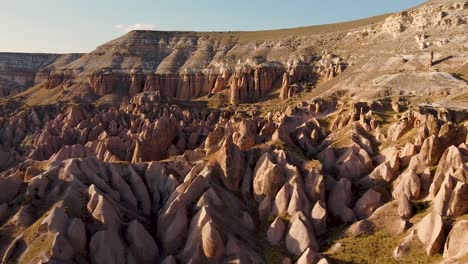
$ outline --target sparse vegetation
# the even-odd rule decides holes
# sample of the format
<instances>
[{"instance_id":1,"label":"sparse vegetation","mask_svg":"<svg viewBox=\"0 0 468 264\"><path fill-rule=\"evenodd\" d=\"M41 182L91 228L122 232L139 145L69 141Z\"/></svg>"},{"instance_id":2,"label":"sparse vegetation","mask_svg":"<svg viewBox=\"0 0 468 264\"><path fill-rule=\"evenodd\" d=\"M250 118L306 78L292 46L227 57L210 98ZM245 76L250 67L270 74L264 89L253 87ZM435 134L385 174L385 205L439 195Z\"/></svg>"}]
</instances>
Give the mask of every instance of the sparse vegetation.
<instances>
[{"instance_id":1,"label":"sparse vegetation","mask_svg":"<svg viewBox=\"0 0 468 264\"><path fill-rule=\"evenodd\" d=\"M37 263L41 259L43 254L51 249L53 242L54 238L51 233L42 234L42 235L38 233L39 227L44 219L48 214L44 214L42 217L37 220L34 224L27 228L24 232L23 239L27 246L27 250L22 256L19 263L22 264Z\"/></svg>"},{"instance_id":2,"label":"sparse vegetation","mask_svg":"<svg viewBox=\"0 0 468 264\"><path fill-rule=\"evenodd\" d=\"M258 244L267 264L280 264L283 259L287 257L294 259L285 248L284 245L276 246L269 243L266 238L266 234L271 224L276 218L275 216L269 216L267 220L261 225L257 234L257 238Z\"/></svg>"},{"instance_id":3,"label":"sparse vegetation","mask_svg":"<svg viewBox=\"0 0 468 264\"><path fill-rule=\"evenodd\" d=\"M370 263L388 264L399 263L407 263L420 264L437 263L441 260L441 255L431 256L427 256L420 244L412 246L408 252L404 255L403 259L397 261L393 257L393 252L399 241L399 237L395 237L384 231L379 231L371 235L355 237L347 237L337 240L336 243L340 243L342 245L332 250L325 252L326 257L333 263L363 263L361 264Z\"/></svg>"},{"instance_id":4,"label":"sparse vegetation","mask_svg":"<svg viewBox=\"0 0 468 264\"><path fill-rule=\"evenodd\" d=\"M34 138L33 135L27 135L23 140L20 145L21 148L25 148L32 147L34 142Z\"/></svg>"},{"instance_id":5,"label":"sparse vegetation","mask_svg":"<svg viewBox=\"0 0 468 264\"><path fill-rule=\"evenodd\" d=\"M427 201L416 201L415 203L414 201L413 208L414 214L416 215L425 213L429 207L429 202Z\"/></svg>"}]
</instances>

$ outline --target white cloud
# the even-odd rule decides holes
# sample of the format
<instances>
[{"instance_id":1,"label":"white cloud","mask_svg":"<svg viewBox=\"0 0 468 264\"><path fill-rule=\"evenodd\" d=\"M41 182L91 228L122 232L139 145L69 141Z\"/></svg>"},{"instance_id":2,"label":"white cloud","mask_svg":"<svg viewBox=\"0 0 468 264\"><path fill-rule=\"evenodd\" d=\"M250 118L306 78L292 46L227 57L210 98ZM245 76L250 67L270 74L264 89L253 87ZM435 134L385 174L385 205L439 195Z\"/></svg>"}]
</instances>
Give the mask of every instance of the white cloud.
<instances>
[{"instance_id":1,"label":"white cloud","mask_svg":"<svg viewBox=\"0 0 468 264\"><path fill-rule=\"evenodd\" d=\"M128 32L134 30L156 30L158 27L156 25L152 24L144 24L138 23L136 24L130 25L120 24L113 26L117 29L121 31Z\"/></svg>"}]
</instances>

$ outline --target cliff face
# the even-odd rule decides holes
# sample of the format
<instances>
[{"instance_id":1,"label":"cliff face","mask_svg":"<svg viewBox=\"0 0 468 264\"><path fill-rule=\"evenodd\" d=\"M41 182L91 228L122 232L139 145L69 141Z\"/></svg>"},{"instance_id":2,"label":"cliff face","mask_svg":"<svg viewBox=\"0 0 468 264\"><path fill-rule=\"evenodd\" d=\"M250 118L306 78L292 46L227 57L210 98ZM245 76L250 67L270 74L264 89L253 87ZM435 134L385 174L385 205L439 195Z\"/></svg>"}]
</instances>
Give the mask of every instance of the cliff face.
<instances>
[{"instance_id":1,"label":"cliff face","mask_svg":"<svg viewBox=\"0 0 468 264\"><path fill-rule=\"evenodd\" d=\"M217 93L230 87L235 78L241 87L242 99L251 96L258 97L266 94L274 88L278 88L281 84L283 73L287 72L297 81L317 78L317 75L330 75L329 71L335 71L339 68L335 66L342 63L339 57L331 55L332 59L327 59L326 64L321 65L317 62L325 63L321 56L310 52L315 41L306 41L298 47L294 47L294 43L277 39L253 41L248 39L241 33L217 33L167 32L134 31L118 39L101 46L91 53L86 55L63 68L59 75L73 73L79 76L86 76L87 82L92 91L102 96L108 94L117 92L123 86L130 97L145 91L159 91L163 96L184 99L194 98L204 95Z\"/></svg>"},{"instance_id":2,"label":"cliff face","mask_svg":"<svg viewBox=\"0 0 468 264\"><path fill-rule=\"evenodd\" d=\"M429 54L433 54L430 60L437 63L437 71L450 72L464 63L468 57L466 49L467 12L468 6L464 0L446 1L432 1L401 13L330 25L281 30L249 32L177 32L133 31L101 46L92 52L83 55L73 54L64 55L42 54L0 54L0 97L12 95L39 84L46 89L59 88L72 97L83 97L86 92L100 96L115 95L132 97L142 92L155 91L168 98L188 99L228 92L229 102L236 104L259 99L281 87L284 99L301 92L305 86L319 87L327 81L327 93L343 91L368 99L388 92L388 86L380 85L384 79L399 80L394 71L398 71L405 78L428 78L415 72L428 65ZM339 82L328 82L340 75ZM458 50L453 55L448 50Z\"/></svg>"},{"instance_id":3,"label":"cliff face","mask_svg":"<svg viewBox=\"0 0 468 264\"><path fill-rule=\"evenodd\" d=\"M0 98L19 93L48 79L49 77L49 72L58 67L61 67L80 57L80 54L70 54L66 55L54 54L41 54L19 53L0 53Z\"/></svg>"},{"instance_id":4,"label":"cliff face","mask_svg":"<svg viewBox=\"0 0 468 264\"><path fill-rule=\"evenodd\" d=\"M158 91L163 97L186 99L215 94L231 87L233 82L237 82L241 101L254 98L260 98L281 85L283 73L287 72L295 82L313 81L323 76L327 78L338 74L347 64L338 56L329 53L324 57L310 52L312 46L315 41L308 41L292 50L293 43L280 40L260 41L242 40L243 33L218 33L172 33L135 31L105 45L62 68L50 73L49 79L53 80L47 86L52 89L69 79L78 80L96 94L102 96L123 91L125 95L132 97L139 93L149 91Z\"/></svg>"},{"instance_id":5,"label":"cliff face","mask_svg":"<svg viewBox=\"0 0 468 264\"><path fill-rule=\"evenodd\" d=\"M100 96L117 93L131 97L143 91L159 91L163 96L188 99L219 92L230 87L233 78L238 78L243 90L242 98L249 96L261 96L280 86L284 72L289 72L294 80L312 80L318 78L317 74L328 77L338 64L344 64L339 57L323 49L324 47L337 44L335 38L350 30L383 20L384 16L328 26L309 27L287 30L278 30L254 32L172 32L134 31L101 46L92 52L82 56L73 54L63 55L10 54L11 58L5 56L0 58L7 67L4 73L28 79L18 83L22 90L44 82L44 88L53 89L62 85L68 87L75 84L84 87ZM11 91L5 92L3 96L14 94L12 84L8 84ZM19 63L16 67L11 62Z\"/></svg>"},{"instance_id":6,"label":"cliff face","mask_svg":"<svg viewBox=\"0 0 468 264\"><path fill-rule=\"evenodd\" d=\"M141 92L155 91L166 97L186 100L219 93L229 89L230 102L239 103L261 98L284 85L284 72L289 82L282 88L284 99L291 89L291 95L300 93L304 86L321 84L331 80L345 72L336 86L333 81L326 85L330 92L346 90L366 98L387 92L385 87L375 87L375 79L392 71L413 72L427 66L429 52L433 54L431 61L437 62L438 71L451 71L462 64L468 57L466 49L467 12L468 6L464 0L432 1L418 7L400 13L338 24L282 30L247 32L177 32L133 31L101 46L92 52L82 55L73 54L67 55L2 54L0 62L4 67L0 74L1 96L11 95L40 83L47 89L61 88L74 96L83 97L83 90L102 96L115 94L132 97ZM454 55L446 51L456 49Z\"/></svg>"}]
</instances>

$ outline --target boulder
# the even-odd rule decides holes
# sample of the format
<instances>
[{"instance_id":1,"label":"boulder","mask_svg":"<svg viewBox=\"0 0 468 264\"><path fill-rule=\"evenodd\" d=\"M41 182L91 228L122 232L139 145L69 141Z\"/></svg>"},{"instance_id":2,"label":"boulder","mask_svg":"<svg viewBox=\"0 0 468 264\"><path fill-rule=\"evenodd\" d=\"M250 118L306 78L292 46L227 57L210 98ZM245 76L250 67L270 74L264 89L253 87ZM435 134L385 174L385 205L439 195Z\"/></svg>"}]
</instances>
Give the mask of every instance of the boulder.
<instances>
[{"instance_id":1,"label":"boulder","mask_svg":"<svg viewBox=\"0 0 468 264\"><path fill-rule=\"evenodd\" d=\"M283 171L280 166L272 162L272 156L268 153L266 153L258 160L254 170L253 189L255 197L258 201L265 196L274 196L278 191L284 182L285 178Z\"/></svg>"},{"instance_id":2,"label":"boulder","mask_svg":"<svg viewBox=\"0 0 468 264\"><path fill-rule=\"evenodd\" d=\"M273 206L272 207L271 215L276 215L284 213L288 211L288 207L291 196L291 195L293 188L293 187L290 180L289 182L285 183L282 188L278 191L275 197Z\"/></svg>"},{"instance_id":3,"label":"boulder","mask_svg":"<svg viewBox=\"0 0 468 264\"><path fill-rule=\"evenodd\" d=\"M70 146L64 146L48 160L51 162L54 162L61 161L72 158L83 158L89 156L96 155L92 150L85 146L78 144Z\"/></svg>"},{"instance_id":4,"label":"boulder","mask_svg":"<svg viewBox=\"0 0 468 264\"><path fill-rule=\"evenodd\" d=\"M255 146L256 138L256 125L255 121L251 120L243 120L239 125L239 136L237 140L236 139L236 144L238 145L241 150L246 150L251 148Z\"/></svg>"},{"instance_id":5,"label":"boulder","mask_svg":"<svg viewBox=\"0 0 468 264\"><path fill-rule=\"evenodd\" d=\"M220 150L216 153L216 160L225 174L221 178L226 187L231 190L235 191L239 190L244 170L244 158L243 154L237 145L234 144L233 140L232 135L227 135L221 146Z\"/></svg>"},{"instance_id":6,"label":"boulder","mask_svg":"<svg viewBox=\"0 0 468 264\"><path fill-rule=\"evenodd\" d=\"M363 220L356 222L349 227L347 231L350 235L355 236L364 236L372 234L375 230L375 226L371 221L367 220Z\"/></svg>"},{"instance_id":7,"label":"boulder","mask_svg":"<svg viewBox=\"0 0 468 264\"><path fill-rule=\"evenodd\" d=\"M9 211L9 207L7 203L4 203L0 205L0 221L1 223L8 214L10 210Z\"/></svg>"},{"instance_id":8,"label":"boulder","mask_svg":"<svg viewBox=\"0 0 468 264\"><path fill-rule=\"evenodd\" d=\"M408 169L398 177L394 184L394 189L392 193L393 197L397 198L401 196L405 196L409 199L418 199L420 195L421 189L421 185L419 177L414 170Z\"/></svg>"},{"instance_id":9,"label":"boulder","mask_svg":"<svg viewBox=\"0 0 468 264\"><path fill-rule=\"evenodd\" d=\"M423 173L425 169L436 164L442 154L441 152L441 148L439 140L434 134L424 140L419 153L411 158L408 167L413 170L417 173Z\"/></svg>"},{"instance_id":10,"label":"boulder","mask_svg":"<svg viewBox=\"0 0 468 264\"><path fill-rule=\"evenodd\" d=\"M312 202L314 203L320 200L324 202L325 200L325 179L320 170L313 168L309 174L305 177L304 181L304 185L306 193L311 201Z\"/></svg>"},{"instance_id":11,"label":"boulder","mask_svg":"<svg viewBox=\"0 0 468 264\"><path fill-rule=\"evenodd\" d=\"M205 256L209 259L213 260L217 259L224 254L224 248L225 248L223 240L218 230L212 222L208 221L203 227L201 233L202 246Z\"/></svg>"},{"instance_id":12,"label":"boulder","mask_svg":"<svg viewBox=\"0 0 468 264\"><path fill-rule=\"evenodd\" d=\"M164 251L170 254L175 252L184 244L188 226L188 222L186 209L178 203L179 204L174 204L163 214L158 218L158 227L157 236L159 240Z\"/></svg>"},{"instance_id":13,"label":"boulder","mask_svg":"<svg viewBox=\"0 0 468 264\"><path fill-rule=\"evenodd\" d=\"M73 247L74 251L80 253L84 253L86 249L86 231L84 223L78 218L73 218L70 222L70 223L67 229L67 236L70 243Z\"/></svg>"},{"instance_id":14,"label":"boulder","mask_svg":"<svg viewBox=\"0 0 468 264\"><path fill-rule=\"evenodd\" d=\"M336 165L338 169L340 177L344 177L353 178L358 177L364 174L369 172L373 169L372 160L367 152L363 149L358 146L352 146L339 158Z\"/></svg>"},{"instance_id":15,"label":"boulder","mask_svg":"<svg viewBox=\"0 0 468 264\"><path fill-rule=\"evenodd\" d=\"M67 115L65 118L64 123L70 127L76 127L81 121L85 119L86 115L84 111L81 107L72 105L69 110Z\"/></svg>"},{"instance_id":16,"label":"boulder","mask_svg":"<svg viewBox=\"0 0 468 264\"><path fill-rule=\"evenodd\" d=\"M47 189L49 185L49 180L47 176L45 175L38 175L30 180L26 189L26 195L29 197L37 197L42 199L43 198L47 195Z\"/></svg>"},{"instance_id":17,"label":"boulder","mask_svg":"<svg viewBox=\"0 0 468 264\"><path fill-rule=\"evenodd\" d=\"M417 235L419 239L426 247L426 254L431 255L438 253L442 249L444 241L445 241L443 221L441 216L433 212L424 217L417 225L416 230Z\"/></svg>"},{"instance_id":18,"label":"boulder","mask_svg":"<svg viewBox=\"0 0 468 264\"><path fill-rule=\"evenodd\" d=\"M379 165L374 169L370 175L370 178L378 180L383 180L387 182L389 182L393 181L396 177L400 168L400 160L396 152L394 152L391 156L386 158L384 162Z\"/></svg>"},{"instance_id":19,"label":"boulder","mask_svg":"<svg viewBox=\"0 0 468 264\"><path fill-rule=\"evenodd\" d=\"M209 133L205 141L205 149L207 150L213 146L214 146L218 145L221 141L223 137L223 128L217 126Z\"/></svg>"},{"instance_id":20,"label":"boulder","mask_svg":"<svg viewBox=\"0 0 468 264\"><path fill-rule=\"evenodd\" d=\"M28 204L24 206L12 217L11 221L14 225L26 227L31 225L33 223L34 219L33 217L36 210L36 209L32 204Z\"/></svg>"},{"instance_id":21,"label":"boulder","mask_svg":"<svg viewBox=\"0 0 468 264\"><path fill-rule=\"evenodd\" d=\"M402 219L398 212L398 206L397 201L393 201L385 204L380 207L367 219L376 225L376 229L383 229L387 231L391 234L397 236L401 235L402 233L406 231L408 227L408 223Z\"/></svg>"},{"instance_id":22,"label":"boulder","mask_svg":"<svg viewBox=\"0 0 468 264\"><path fill-rule=\"evenodd\" d=\"M311 218L314 231L316 235L321 235L326 233L327 231L327 215L326 206L324 202L320 201L318 201L313 208L311 214Z\"/></svg>"},{"instance_id":23,"label":"boulder","mask_svg":"<svg viewBox=\"0 0 468 264\"><path fill-rule=\"evenodd\" d=\"M282 239L284 235L284 232L286 228L286 224L284 220L282 218L278 217L273 221L267 232L267 239L270 244L275 245L280 245Z\"/></svg>"},{"instance_id":24,"label":"boulder","mask_svg":"<svg viewBox=\"0 0 468 264\"><path fill-rule=\"evenodd\" d=\"M70 262L74 254L74 252L73 248L68 241L64 234L60 233L55 233L55 234L50 251L51 258L66 262Z\"/></svg>"},{"instance_id":25,"label":"boulder","mask_svg":"<svg viewBox=\"0 0 468 264\"><path fill-rule=\"evenodd\" d=\"M173 116L169 117L163 116L151 125L144 129L139 136L140 146L140 152L139 156L141 157L141 161L151 161L160 160L166 158L167 151L172 142L177 135L180 129L180 126L177 121Z\"/></svg>"},{"instance_id":26,"label":"boulder","mask_svg":"<svg viewBox=\"0 0 468 264\"><path fill-rule=\"evenodd\" d=\"M400 152L399 154L400 162L402 167L407 167L412 157L417 154L417 149L415 145L412 143L410 142L406 144Z\"/></svg>"},{"instance_id":27,"label":"boulder","mask_svg":"<svg viewBox=\"0 0 468 264\"><path fill-rule=\"evenodd\" d=\"M265 219L270 215L271 205L271 198L267 196L259 203L258 208L258 214L260 219Z\"/></svg>"},{"instance_id":28,"label":"boulder","mask_svg":"<svg viewBox=\"0 0 468 264\"><path fill-rule=\"evenodd\" d=\"M139 221L133 220L127 227L125 235L126 239L129 243L129 248L135 258L137 259L138 263L154 263L158 257L159 253L156 243L152 237L140 223Z\"/></svg>"},{"instance_id":29,"label":"boulder","mask_svg":"<svg viewBox=\"0 0 468 264\"><path fill-rule=\"evenodd\" d=\"M286 72L283 74L282 85L280 89L280 98L281 100L285 100L289 98L289 87L290 89L289 80L289 74Z\"/></svg>"},{"instance_id":30,"label":"boulder","mask_svg":"<svg viewBox=\"0 0 468 264\"><path fill-rule=\"evenodd\" d=\"M310 205L309 200L306 194L305 193L303 184L299 177L297 177L297 180L293 181L291 195L288 205L288 207L287 211L289 215L294 215L297 211L306 212L310 212Z\"/></svg>"},{"instance_id":31,"label":"boulder","mask_svg":"<svg viewBox=\"0 0 468 264\"><path fill-rule=\"evenodd\" d=\"M302 255L305 250L309 248L315 252L319 249L319 247L314 234L313 229L303 213L298 211L292 218L290 222L288 233L286 235L285 242L287 250L292 254L298 256Z\"/></svg>"},{"instance_id":32,"label":"boulder","mask_svg":"<svg viewBox=\"0 0 468 264\"><path fill-rule=\"evenodd\" d=\"M356 202L354 207L353 210L358 219L365 219L372 215L372 213L382 204L381 197L381 193L377 192L372 189L370 189Z\"/></svg>"},{"instance_id":33,"label":"boulder","mask_svg":"<svg viewBox=\"0 0 468 264\"><path fill-rule=\"evenodd\" d=\"M336 159L335 154L332 148L330 147L328 147L325 149L317 155L317 157L321 162L323 164L324 168L329 169L334 167L336 163Z\"/></svg>"},{"instance_id":34,"label":"boulder","mask_svg":"<svg viewBox=\"0 0 468 264\"><path fill-rule=\"evenodd\" d=\"M410 201L407 196L403 195L398 198L398 213L401 217L405 219L409 219L411 217L412 213L412 206Z\"/></svg>"},{"instance_id":35,"label":"boulder","mask_svg":"<svg viewBox=\"0 0 468 264\"><path fill-rule=\"evenodd\" d=\"M2 204L6 202L10 202L17 195L20 188L23 183L23 181L20 177L15 174L12 175L3 179L0 179L0 204Z\"/></svg>"},{"instance_id":36,"label":"boulder","mask_svg":"<svg viewBox=\"0 0 468 264\"><path fill-rule=\"evenodd\" d=\"M103 230L95 233L91 238L89 245L89 253L90 259L92 263L101 264L126 264L126 253L125 246L122 240L118 234L116 230Z\"/></svg>"},{"instance_id":37,"label":"boulder","mask_svg":"<svg viewBox=\"0 0 468 264\"><path fill-rule=\"evenodd\" d=\"M411 242L416 238L423 244L427 255L431 256L440 252L440 251L444 245L445 238L444 233L444 227L442 217L438 214L434 212L431 212L422 219L414 228L407 237L405 237L395 250L393 255L397 258L400 258L408 249L411 245Z\"/></svg>"},{"instance_id":38,"label":"boulder","mask_svg":"<svg viewBox=\"0 0 468 264\"><path fill-rule=\"evenodd\" d=\"M388 138L389 138L393 141L395 141L402 137L404 134L410 130L411 130L412 126L409 120L405 117L406 118L402 118L398 123L394 123L388 130L389 131Z\"/></svg>"},{"instance_id":39,"label":"boulder","mask_svg":"<svg viewBox=\"0 0 468 264\"><path fill-rule=\"evenodd\" d=\"M172 256L169 256L165 258L161 263L162 264L177 264L177 263L176 259Z\"/></svg>"},{"instance_id":40,"label":"boulder","mask_svg":"<svg viewBox=\"0 0 468 264\"><path fill-rule=\"evenodd\" d=\"M447 148L440 160L435 173L434 177L434 181L430 188L430 193L428 194L432 197L435 197L441 187L443 181L450 175L454 175L458 168L463 168L463 163L464 158L462 154L458 148L454 146L450 146L452 147Z\"/></svg>"},{"instance_id":41,"label":"boulder","mask_svg":"<svg viewBox=\"0 0 468 264\"><path fill-rule=\"evenodd\" d=\"M331 214L336 218L340 220L344 223L356 222L356 217L352 209L350 209L353 199L351 187L351 182L346 178L341 178L336 184L333 188L328 199L328 208Z\"/></svg>"},{"instance_id":42,"label":"boulder","mask_svg":"<svg viewBox=\"0 0 468 264\"><path fill-rule=\"evenodd\" d=\"M320 258L320 255L316 253L312 250L309 248L307 248L307 249L301 256L297 261L296 264L306 264L317 263Z\"/></svg>"},{"instance_id":43,"label":"boulder","mask_svg":"<svg viewBox=\"0 0 468 264\"><path fill-rule=\"evenodd\" d=\"M106 227L110 229L117 229L120 225L121 219L120 221L119 212L114 207L112 203L100 193L94 185L91 185L88 190L90 197L90 199L87 205L88 210L97 221L102 223Z\"/></svg>"},{"instance_id":44,"label":"boulder","mask_svg":"<svg viewBox=\"0 0 468 264\"><path fill-rule=\"evenodd\" d=\"M42 222L38 229L38 232L41 233L53 232L58 233L63 233L66 231L66 227L68 223L69 219L63 207L55 207L51 212Z\"/></svg>"},{"instance_id":45,"label":"boulder","mask_svg":"<svg viewBox=\"0 0 468 264\"><path fill-rule=\"evenodd\" d=\"M468 254L468 220L462 220L454 224L452 229L448 235L445 243L443 255L444 259L454 259L462 257L466 257Z\"/></svg>"}]
</instances>

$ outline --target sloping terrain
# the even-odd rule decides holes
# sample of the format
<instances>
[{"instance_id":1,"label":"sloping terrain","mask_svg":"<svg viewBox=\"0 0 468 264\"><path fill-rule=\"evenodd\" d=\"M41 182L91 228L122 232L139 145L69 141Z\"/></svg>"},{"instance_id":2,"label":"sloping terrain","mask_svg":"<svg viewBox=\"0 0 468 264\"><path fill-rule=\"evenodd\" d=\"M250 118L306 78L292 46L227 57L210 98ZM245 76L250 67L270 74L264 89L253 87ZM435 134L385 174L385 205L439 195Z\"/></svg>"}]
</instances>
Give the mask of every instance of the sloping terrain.
<instances>
[{"instance_id":1,"label":"sloping terrain","mask_svg":"<svg viewBox=\"0 0 468 264\"><path fill-rule=\"evenodd\" d=\"M257 32L170 32L134 31L101 46L91 53L62 55L0 54L0 253L3 263L425 263L466 263L468 259L468 87L466 75L468 56L468 2L459 0L431 1L401 13L330 25Z\"/></svg>"}]
</instances>

